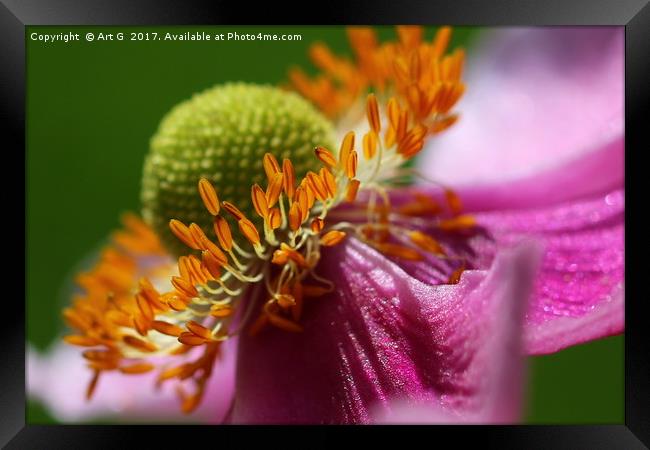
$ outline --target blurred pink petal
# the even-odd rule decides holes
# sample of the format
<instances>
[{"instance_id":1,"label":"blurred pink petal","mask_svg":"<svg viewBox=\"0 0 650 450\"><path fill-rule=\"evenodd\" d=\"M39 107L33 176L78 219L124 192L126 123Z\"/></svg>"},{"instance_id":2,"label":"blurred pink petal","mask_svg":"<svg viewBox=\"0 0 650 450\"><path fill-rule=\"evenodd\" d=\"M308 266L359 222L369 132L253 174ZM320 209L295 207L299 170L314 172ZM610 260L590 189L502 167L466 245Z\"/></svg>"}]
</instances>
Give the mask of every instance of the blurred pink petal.
<instances>
[{"instance_id":1,"label":"blurred pink petal","mask_svg":"<svg viewBox=\"0 0 650 450\"><path fill-rule=\"evenodd\" d=\"M528 210L494 211L476 214L477 221L489 230L496 244L476 249L485 262L503 246L519 240L526 236L535 236L545 244L545 253L535 285L533 299L526 318L526 349L533 354L554 352L568 346L623 332L624 326L624 195L621 188L599 196L549 207Z\"/></svg>"},{"instance_id":2,"label":"blurred pink petal","mask_svg":"<svg viewBox=\"0 0 650 450\"><path fill-rule=\"evenodd\" d=\"M221 422L231 404L234 386L234 365L236 349L234 344L226 344L222 358L215 366L213 374L208 383L207 391L202 403L192 415L184 415L180 410L180 402L175 392L173 382L164 383L160 390L155 389L157 371L139 375L126 375L116 372L104 372L100 378L95 393L90 401L86 401L85 392L93 372L87 368L80 356L79 349L60 342L43 354L31 346L27 350L27 367L26 372L28 397L42 403L54 417L63 422L84 422L94 419L126 420L176 422L194 422L199 421L215 423Z\"/></svg>"},{"instance_id":3,"label":"blurred pink petal","mask_svg":"<svg viewBox=\"0 0 650 450\"><path fill-rule=\"evenodd\" d=\"M453 186L482 186L525 178L540 172L561 166L589 153L613 146L622 152L624 127L623 66L624 43L622 27L583 27L577 28L542 27L531 29L510 29L485 35L468 59L467 92L459 105L462 115L458 125L431 141L420 160L420 169L430 177ZM613 169L620 170L621 163Z\"/></svg>"},{"instance_id":4,"label":"blurred pink petal","mask_svg":"<svg viewBox=\"0 0 650 450\"><path fill-rule=\"evenodd\" d=\"M336 293L308 300L303 317L304 333L293 334L270 328L255 337L241 336L237 371L236 396L231 418L233 423L366 423L391 412L393 403L405 401L437 407L456 420L482 422L513 422L519 418L521 380L521 324L539 253L533 242L501 251L488 271L466 270L458 285L429 285L410 277L398 266L356 239L350 239L345 243L324 253L318 271L336 283Z\"/></svg>"},{"instance_id":5,"label":"blurred pink petal","mask_svg":"<svg viewBox=\"0 0 650 450\"><path fill-rule=\"evenodd\" d=\"M623 139L621 138L595 151L587 153L564 165L544 171L529 177L501 184L486 186L465 186L457 190L467 210L474 211L482 211L498 209L527 208L547 206L596 194L607 193L624 185L624 168Z\"/></svg>"}]
</instances>

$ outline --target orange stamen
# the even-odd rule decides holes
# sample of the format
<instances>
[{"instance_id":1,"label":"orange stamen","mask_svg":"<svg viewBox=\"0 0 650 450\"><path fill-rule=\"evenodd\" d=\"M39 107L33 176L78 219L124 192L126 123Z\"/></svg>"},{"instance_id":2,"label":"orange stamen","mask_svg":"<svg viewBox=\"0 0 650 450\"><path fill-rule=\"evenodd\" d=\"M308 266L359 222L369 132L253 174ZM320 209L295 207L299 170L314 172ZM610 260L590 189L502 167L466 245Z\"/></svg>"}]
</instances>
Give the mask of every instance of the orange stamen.
<instances>
[{"instance_id":1,"label":"orange stamen","mask_svg":"<svg viewBox=\"0 0 650 450\"><path fill-rule=\"evenodd\" d=\"M232 240L232 236L229 225L225 219L219 216L214 218L214 230L215 234L218 238L219 244L223 249L227 251L231 251L233 244Z\"/></svg>"},{"instance_id":2,"label":"orange stamen","mask_svg":"<svg viewBox=\"0 0 650 450\"><path fill-rule=\"evenodd\" d=\"M240 230L245 237L254 245L260 245L260 237L259 233L253 223L249 219L243 218L238 221L238 225Z\"/></svg>"},{"instance_id":3,"label":"orange stamen","mask_svg":"<svg viewBox=\"0 0 650 450\"><path fill-rule=\"evenodd\" d=\"M190 231L190 229L181 222L175 219L171 219L169 223L170 228L173 234L186 245L191 248L195 250L199 250L200 248L199 244L195 241Z\"/></svg>"},{"instance_id":4,"label":"orange stamen","mask_svg":"<svg viewBox=\"0 0 650 450\"><path fill-rule=\"evenodd\" d=\"M254 208L259 216L266 219L269 213L269 209L265 193L261 187L257 184L254 184L251 189L251 193L252 201Z\"/></svg>"},{"instance_id":5,"label":"orange stamen","mask_svg":"<svg viewBox=\"0 0 650 450\"><path fill-rule=\"evenodd\" d=\"M163 334L175 337L177 337L184 331L179 326L163 321L157 320L152 321L152 328L157 331Z\"/></svg>"},{"instance_id":6,"label":"orange stamen","mask_svg":"<svg viewBox=\"0 0 650 450\"><path fill-rule=\"evenodd\" d=\"M275 157L270 153L266 153L263 158L263 166L269 182L273 180L274 176L280 172L280 167Z\"/></svg>"},{"instance_id":7,"label":"orange stamen","mask_svg":"<svg viewBox=\"0 0 650 450\"><path fill-rule=\"evenodd\" d=\"M409 239L421 249L428 252L435 254L441 255L445 255L445 252L441 245L433 238L425 234L420 231L413 231L409 233Z\"/></svg>"},{"instance_id":8,"label":"orange stamen","mask_svg":"<svg viewBox=\"0 0 650 450\"><path fill-rule=\"evenodd\" d=\"M356 175L358 158L357 153L354 149L349 153L348 157L345 169L346 169L346 174L349 179L353 179Z\"/></svg>"},{"instance_id":9,"label":"orange stamen","mask_svg":"<svg viewBox=\"0 0 650 450\"><path fill-rule=\"evenodd\" d=\"M240 220L245 217L243 213L234 205L229 202L226 201L222 202L223 207L235 218L235 219Z\"/></svg>"},{"instance_id":10,"label":"orange stamen","mask_svg":"<svg viewBox=\"0 0 650 450\"><path fill-rule=\"evenodd\" d=\"M199 193L206 208L210 213L214 216L218 215L220 210L219 200L216 191L210 181L205 178L201 178L199 181L198 186Z\"/></svg>"},{"instance_id":11,"label":"orange stamen","mask_svg":"<svg viewBox=\"0 0 650 450\"><path fill-rule=\"evenodd\" d=\"M283 161L282 171L283 175L284 186L284 190L289 200L293 199L295 191L295 172L294 167L290 160L285 158Z\"/></svg>"},{"instance_id":12,"label":"orange stamen","mask_svg":"<svg viewBox=\"0 0 650 450\"><path fill-rule=\"evenodd\" d=\"M172 285L182 294L190 298L196 297L198 296L198 292L194 286L190 283L184 279L179 277L174 276L171 280Z\"/></svg>"},{"instance_id":13,"label":"orange stamen","mask_svg":"<svg viewBox=\"0 0 650 450\"><path fill-rule=\"evenodd\" d=\"M317 217L312 220L310 227L315 233L320 233L324 227L324 223L323 219Z\"/></svg>"},{"instance_id":14,"label":"orange stamen","mask_svg":"<svg viewBox=\"0 0 650 450\"><path fill-rule=\"evenodd\" d=\"M367 114L368 122L374 132L378 134L380 132L381 126L378 105L377 100L374 94L369 94L367 98L366 110Z\"/></svg>"},{"instance_id":15,"label":"orange stamen","mask_svg":"<svg viewBox=\"0 0 650 450\"><path fill-rule=\"evenodd\" d=\"M331 230L321 237L320 241L322 245L327 246L334 246L340 243L345 237L347 233L337 230Z\"/></svg>"},{"instance_id":16,"label":"orange stamen","mask_svg":"<svg viewBox=\"0 0 650 450\"><path fill-rule=\"evenodd\" d=\"M266 199L268 204L268 208L273 207L277 202L282 191L284 182L284 177L282 173L278 171L273 177L267 188L266 193Z\"/></svg>"},{"instance_id":17,"label":"orange stamen","mask_svg":"<svg viewBox=\"0 0 650 450\"><path fill-rule=\"evenodd\" d=\"M372 159L376 153L377 145L377 135L371 130L364 135L363 140L363 151L365 159L368 160Z\"/></svg>"},{"instance_id":18,"label":"orange stamen","mask_svg":"<svg viewBox=\"0 0 650 450\"><path fill-rule=\"evenodd\" d=\"M353 180L350 180L347 186L346 195L346 201L349 202L354 202L356 198L360 184L360 181L355 179L351 179Z\"/></svg>"},{"instance_id":19,"label":"orange stamen","mask_svg":"<svg viewBox=\"0 0 650 450\"><path fill-rule=\"evenodd\" d=\"M133 336L127 335L123 337L123 342L128 345L141 351L146 352L154 352L158 349L154 344L148 341L143 340Z\"/></svg>"},{"instance_id":20,"label":"orange stamen","mask_svg":"<svg viewBox=\"0 0 650 450\"><path fill-rule=\"evenodd\" d=\"M330 167L335 167L337 163L336 159L332 153L327 149L323 147L315 147L315 153L318 159L326 165Z\"/></svg>"}]
</instances>

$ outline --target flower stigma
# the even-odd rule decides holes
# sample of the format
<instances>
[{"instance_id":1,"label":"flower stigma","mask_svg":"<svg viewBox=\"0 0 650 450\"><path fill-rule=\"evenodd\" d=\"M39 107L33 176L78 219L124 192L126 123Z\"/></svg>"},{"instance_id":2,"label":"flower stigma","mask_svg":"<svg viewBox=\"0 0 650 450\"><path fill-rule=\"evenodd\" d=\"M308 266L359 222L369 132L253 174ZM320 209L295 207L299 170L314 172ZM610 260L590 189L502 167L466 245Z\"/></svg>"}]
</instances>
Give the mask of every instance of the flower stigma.
<instances>
[{"instance_id":1,"label":"flower stigma","mask_svg":"<svg viewBox=\"0 0 650 450\"><path fill-rule=\"evenodd\" d=\"M90 348L82 353L93 373L87 393L90 399L104 370L138 375L159 368L158 384L175 379L183 411L190 412L198 406L224 341L244 331L257 336L271 326L294 334L304 331L301 322L305 299L322 296L336 290L336 282L317 273L322 252L354 236L389 257L420 262L428 254L448 259L444 245L423 229L432 224L443 233L454 233L475 227L473 217L461 213L461 201L451 190L442 188L446 205L419 193L408 203L392 206L388 188L417 173L403 166L420 152L427 138L451 126L459 117L449 112L465 90L461 78L464 56L461 49L445 56L451 29L442 27L431 42L423 42L420 27L398 27L399 41L379 44L371 28L354 28L348 31L357 62L337 57L321 44L312 47L311 57L323 73L312 80L296 69L289 74L294 88L329 117L336 120L340 144L333 146L335 130L330 121L297 94L276 88L237 83L212 88L175 107L161 123L145 162L142 196L144 222L131 214L124 218L125 229L113 235L113 245L104 250L94 268L77 279L83 290L63 316L76 333L65 337L67 343ZM447 282L457 283L466 264L462 260Z\"/></svg>"}]
</instances>

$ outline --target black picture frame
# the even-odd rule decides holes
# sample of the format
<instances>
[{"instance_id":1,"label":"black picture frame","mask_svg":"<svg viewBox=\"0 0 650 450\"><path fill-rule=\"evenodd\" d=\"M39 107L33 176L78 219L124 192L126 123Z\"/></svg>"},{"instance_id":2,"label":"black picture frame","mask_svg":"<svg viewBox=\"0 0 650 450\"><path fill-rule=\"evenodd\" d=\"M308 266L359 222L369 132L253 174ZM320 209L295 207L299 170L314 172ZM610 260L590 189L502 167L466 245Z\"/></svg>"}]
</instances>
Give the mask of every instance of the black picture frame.
<instances>
[{"instance_id":1,"label":"black picture frame","mask_svg":"<svg viewBox=\"0 0 650 450\"><path fill-rule=\"evenodd\" d=\"M19 204L8 206L10 200L20 201L13 178L19 179L26 173L17 169L25 160L25 26L33 25L186 25L246 23L253 24L273 20L285 24L343 23L349 24L374 23L386 24L413 23L493 26L536 25L625 25L626 65L625 83L626 99L626 198L643 201L643 173L644 165L636 162L649 149L643 107L650 104L650 7L647 0L548 0L544 1L512 0L416 1L311 2L300 9L296 5L258 4L197 1L71 0L3 0L0 6L0 117L8 129L3 168L5 224L13 224L14 230L5 236L6 244L20 245L19 235L25 238L25 228L18 223ZM409 437L415 432L431 444L448 441L462 446L468 439L493 448L559 449L606 448L636 449L650 447L650 340L648 336L648 309L641 278L636 276L640 266L633 263L649 248L642 239L648 233L642 207L626 207L626 246L627 290L625 347L625 423L620 425L549 426L449 426L408 428ZM7 286L14 286L3 300L2 361L0 368L0 443L8 448L113 448L138 443L137 434L155 431L156 438L171 444L178 437L188 445L205 439L219 446L241 445L253 429L267 434L269 442L287 443L276 427L255 427L147 426L38 426L25 424L25 311L20 299L27 283L22 285L5 274ZM404 432L398 427L303 427L288 443L320 442L339 443L342 435L353 433L376 434L383 440L391 434ZM8 162L17 154L18 164ZM16 248L12 255L25 254Z\"/></svg>"}]
</instances>

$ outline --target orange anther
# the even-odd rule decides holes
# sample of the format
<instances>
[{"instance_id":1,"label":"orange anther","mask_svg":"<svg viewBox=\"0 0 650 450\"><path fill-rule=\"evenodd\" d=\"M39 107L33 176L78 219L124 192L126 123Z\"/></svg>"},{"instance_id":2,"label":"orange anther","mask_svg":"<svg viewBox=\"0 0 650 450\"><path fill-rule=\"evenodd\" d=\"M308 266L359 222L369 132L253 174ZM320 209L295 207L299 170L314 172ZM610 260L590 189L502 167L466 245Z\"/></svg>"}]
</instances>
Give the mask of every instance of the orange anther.
<instances>
[{"instance_id":1,"label":"orange anther","mask_svg":"<svg viewBox=\"0 0 650 450\"><path fill-rule=\"evenodd\" d=\"M259 216L266 219L269 213L269 209L265 193L261 187L257 184L254 184L251 188L251 196L253 205L255 210Z\"/></svg>"},{"instance_id":2,"label":"orange anther","mask_svg":"<svg viewBox=\"0 0 650 450\"><path fill-rule=\"evenodd\" d=\"M324 222L322 218L317 217L312 220L310 227L315 233L319 233L321 232L324 226Z\"/></svg>"},{"instance_id":3,"label":"orange anther","mask_svg":"<svg viewBox=\"0 0 650 450\"><path fill-rule=\"evenodd\" d=\"M280 172L280 167L276 158L270 153L266 153L263 158L263 166L269 182L273 180L273 178L276 174Z\"/></svg>"},{"instance_id":4,"label":"orange anther","mask_svg":"<svg viewBox=\"0 0 650 450\"><path fill-rule=\"evenodd\" d=\"M238 220L240 220L245 217L243 213L234 205L229 202L225 201L221 203L225 209Z\"/></svg>"},{"instance_id":5,"label":"orange anther","mask_svg":"<svg viewBox=\"0 0 650 450\"><path fill-rule=\"evenodd\" d=\"M327 149L323 147L315 147L315 153L318 159L326 165L330 167L335 167L337 163L336 159L332 153Z\"/></svg>"},{"instance_id":6,"label":"orange anther","mask_svg":"<svg viewBox=\"0 0 650 450\"><path fill-rule=\"evenodd\" d=\"M289 224L291 231L295 231L299 229L302 222L302 213L301 208L299 202L294 202L291 206L289 212L288 219L289 217Z\"/></svg>"},{"instance_id":7,"label":"orange anther","mask_svg":"<svg viewBox=\"0 0 650 450\"><path fill-rule=\"evenodd\" d=\"M375 133L379 133L381 126L379 113L377 100L374 94L369 94L367 98L366 110L367 114L368 122L371 128Z\"/></svg>"},{"instance_id":8,"label":"orange anther","mask_svg":"<svg viewBox=\"0 0 650 450\"><path fill-rule=\"evenodd\" d=\"M266 191L266 199L268 204L268 208L272 208L277 202L282 191L284 178L283 174L280 172L274 175L269 184Z\"/></svg>"},{"instance_id":9,"label":"orange anther","mask_svg":"<svg viewBox=\"0 0 650 450\"><path fill-rule=\"evenodd\" d=\"M158 320L154 320L152 323L152 328L157 331L163 334L171 336L177 337L184 331L179 326L162 321Z\"/></svg>"},{"instance_id":10,"label":"orange anther","mask_svg":"<svg viewBox=\"0 0 650 450\"><path fill-rule=\"evenodd\" d=\"M337 230L331 230L323 235L320 240L321 245L328 246L333 246L339 244L345 237L347 233Z\"/></svg>"},{"instance_id":11,"label":"orange anther","mask_svg":"<svg viewBox=\"0 0 650 450\"><path fill-rule=\"evenodd\" d=\"M345 168L347 163L349 154L353 149L354 145L355 135L353 131L349 131L344 137L342 141L339 153L339 161L340 167Z\"/></svg>"},{"instance_id":12,"label":"orange anther","mask_svg":"<svg viewBox=\"0 0 650 450\"><path fill-rule=\"evenodd\" d=\"M220 245L224 250L228 251L232 251L232 236L229 225L225 219L219 216L215 217L213 226L215 234L217 237Z\"/></svg>"},{"instance_id":13,"label":"orange anther","mask_svg":"<svg viewBox=\"0 0 650 450\"><path fill-rule=\"evenodd\" d=\"M278 208L274 208L270 210L270 211L268 219L268 222L271 229L274 230L280 227L282 222L282 218L280 210Z\"/></svg>"},{"instance_id":14,"label":"orange anther","mask_svg":"<svg viewBox=\"0 0 650 450\"><path fill-rule=\"evenodd\" d=\"M260 245L260 237L259 233L253 223L249 219L243 218L238 221L238 225L240 230L245 237L254 245Z\"/></svg>"},{"instance_id":15,"label":"orange anther","mask_svg":"<svg viewBox=\"0 0 650 450\"><path fill-rule=\"evenodd\" d=\"M154 352L158 349L154 344L148 341L143 340L131 335L127 335L123 337L123 342L128 345L141 351L146 352Z\"/></svg>"},{"instance_id":16,"label":"orange anther","mask_svg":"<svg viewBox=\"0 0 650 450\"><path fill-rule=\"evenodd\" d=\"M290 160L285 158L283 161L282 171L283 175L283 187L288 199L292 200L295 192L295 171L293 165Z\"/></svg>"},{"instance_id":17,"label":"orange anther","mask_svg":"<svg viewBox=\"0 0 650 450\"><path fill-rule=\"evenodd\" d=\"M200 244L195 241L189 228L180 221L175 219L170 219L169 226L173 234L186 245L191 248L195 250L200 250Z\"/></svg>"},{"instance_id":18,"label":"orange anther","mask_svg":"<svg viewBox=\"0 0 650 450\"><path fill-rule=\"evenodd\" d=\"M219 200L216 192L213 186L210 181L205 178L201 178L199 181L198 186L199 193L206 208L210 213L215 216L219 214L220 208Z\"/></svg>"},{"instance_id":19,"label":"orange anther","mask_svg":"<svg viewBox=\"0 0 650 450\"><path fill-rule=\"evenodd\" d=\"M441 245L432 237L425 234L420 231L411 231L409 235L410 240L420 248L428 252L435 254L444 255L445 252Z\"/></svg>"},{"instance_id":20,"label":"orange anther","mask_svg":"<svg viewBox=\"0 0 650 450\"><path fill-rule=\"evenodd\" d=\"M357 153L354 149L349 153L347 162L345 168L348 179L352 179L356 176L358 159Z\"/></svg>"},{"instance_id":21,"label":"orange anther","mask_svg":"<svg viewBox=\"0 0 650 450\"><path fill-rule=\"evenodd\" d=\"M173 276L171 280L172 285L182 294L190 298L196 297L198 296L198 292L194 286L188 281L180 277Z\"/></svg>"},{"instance_id":22,"label":"orange anther","mask_svg":"<svg viewBox=\"0 0 650 450\"><path fill-rule=\"evenodd\" d=\"M377 145L377 135L371 130L364 135L363 140L363 150L365 159L368 160L372 159L376 153Z\"/></svg>"},{"instance_id":23,"label":"orange anther","mask_svg":"<svg viewBox=\"0 0 650 450\"><path fill-rule=\"evenodd\" d=\"M360 184L360 181L355 179L351 179L353 180L349 180L346 191L346 201L350 202L354 202L356 198Z\"/></svg>"}]
</instances>

